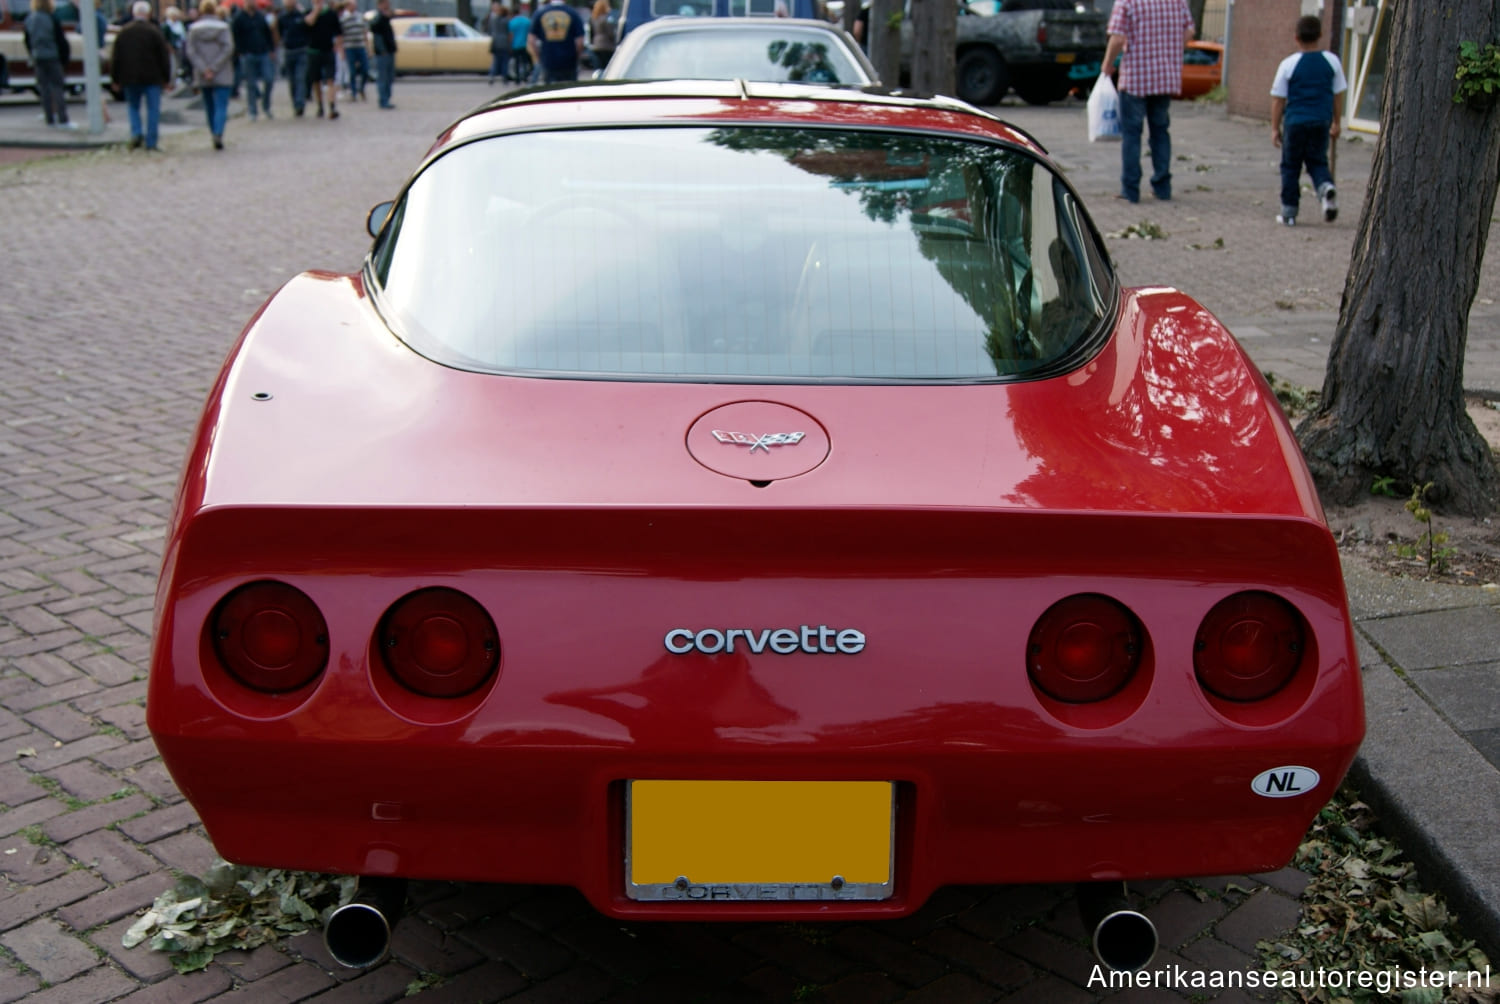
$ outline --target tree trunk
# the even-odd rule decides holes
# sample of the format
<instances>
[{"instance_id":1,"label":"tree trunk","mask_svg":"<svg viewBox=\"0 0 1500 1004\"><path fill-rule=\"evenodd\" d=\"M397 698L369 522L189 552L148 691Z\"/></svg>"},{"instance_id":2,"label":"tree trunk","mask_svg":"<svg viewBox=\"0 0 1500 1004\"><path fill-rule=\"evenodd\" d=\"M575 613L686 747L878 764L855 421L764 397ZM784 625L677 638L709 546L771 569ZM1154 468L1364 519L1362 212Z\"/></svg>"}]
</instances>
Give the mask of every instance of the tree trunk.
<instances>
[{"instance_id":1,"label":"tree trunk","mask_svg":"<svg viewBox=\"0 0 1500 1004\"><path fill-rule=\"evenodd\" d=\"M1189 9L1195 26L1196 37L1202 38L1206 0L1188 0Z\"/></svg>"},{"instance_id":2,"label":"tree trunk","mask_svg":"<svg viewBox=\"0 0 1500 1004\"><path fill-rule=\"evenodd\" d=\"M911 88L922 96L955 95L956 25L958 10L956 0L912 0L914 47L912 58Z\"/></svg>"},{"instance_id":3,"label":"tree trunk","mask_svg":"<svg viewBox=\"0 0 1500 1004\"><path fill-rule=\"evenodd\" d=\"M1500 110L1453 103L1454 75L1460 40L1492 41L1500 30L1495 0L1440 0L1434 4L1407 1L1394 5L1389 67L1383 99L1381 132L1344 293L1319 409L1299 427L1298 437L1325 498L1340 503L1367 495L1375 476L1389 476L1405 487L1433 482L1430 498L1445 508L1477 515L1493 511L1499 478L1489 449L1465 411L1462 378L1469 311L1474 300L1500 178Z\"/></svg>"},{"instance_id":4,"label":"tree trunk","mask_svg":"<svg viewBox=\"0 0 1500 1004\"><path fill-rule=\"evenodd\" d=\"M899 86L900 54L899 20L902 14L902 0L872 0L867 38L868 54L882 84L890 89Z\"/></svg>"}]
</instances>

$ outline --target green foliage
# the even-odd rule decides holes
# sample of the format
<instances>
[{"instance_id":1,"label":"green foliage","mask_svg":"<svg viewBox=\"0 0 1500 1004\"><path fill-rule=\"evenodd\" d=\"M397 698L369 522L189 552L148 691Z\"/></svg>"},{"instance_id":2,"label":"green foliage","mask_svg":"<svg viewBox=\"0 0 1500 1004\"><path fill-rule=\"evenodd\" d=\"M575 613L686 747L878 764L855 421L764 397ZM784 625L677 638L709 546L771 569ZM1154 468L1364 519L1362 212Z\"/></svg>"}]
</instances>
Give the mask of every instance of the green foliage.
<instances>
[{"instance_id":1,"label":"green foliage","mask_svg":"<svg viewBox=\"0 0 1500 1004\"><path fill-rule=\"evenodd\" d=\"M1406 510L1411 513L1415 521L1425 528L1418 536L1414 544L1393 545L1393 549L1398 556L1414 560L1424 558L1428 573L1446 571L1450 559L1456 555L1456 548L1447 545L1451 537L1446 532L1436 531L1432 525L1432 514L1427 504L1427 496L1434 483L1429 482L1424 485L1413 486L1412 495L1405 504Z\"/></svg>"},{"instance_id":2,"label":"green foliage","mask_svg":"<svg viewBox=\"0 0 1500 1004\"><path fill-rule=\"evenodd\" d=\"M1227 97L1227 88L1222 82L1210 90L1196 99L1198 102L1220 104L1226 103Z\"/></svg>"},{"instance_id":3,"label":"green foliage","mask_svg":"<svg viewBox=\"0 0 1500 1004\"><path fill-rule=\"evenodd\" d=\"M445 977L434 973L424 972L418 978L414 979L406 985L404 997L413 997L428 989L434 988L443 985L446 981Z\"/></svg>"},{"instance_id":4,"label":"green foliage","mask_svg":"<svg viewBox=\"0 0 1500 1004\"><path fill-rule=\"evenodd\" d=\"M1453 99L1456 104L1471 101L1493 103L1500 95L1500 46L1490 42L1481 48L1477 42L1462 40L1455 75L1456 85Z\"/></svg>"},{"instance_id":5,"label":"green foliage","mask_svg":"<svg viewBox=\"0 0 1500 1004\"><path fill-rule=\"evenodd\" d=\"M1279 940L1259 942L1262 960L1269 970L1456 971L1483 970L1490 963L1482 951L1459 933L1457 923L1439 896L1422 891L1414 868L1399 847L1379 832L1373 811L1350 789L1344 787L1316 818L1298 852L1294 864L1313 877L1303 895L1300 925ZM1350 987L1335 999L1362 1004L1379 1000L1410 1000L1399 992L1382 998L1377 988ZM1451 1000L1464 1004L1494 999L1491 990L1467 991L1461 979L1451 992ZM1310 988L1293 991L1288 999L1303 1001L1331 1000L1315 983Z\"/></svg>"},{"instance_id":6,"label":"green foliage","mask_svg":"<svg viewBox=\"0 0 1500 1004\"><path fill-rule=\"evenodd\" d=\"M1396 482L1394 477L1390 477L1381 476L1375 478L1371 486L1370 494L1388 497L1397 497L1398 493L1394 486Z\"/></svg>"},{"instance_id":7,"label":"green foliage","mask_svg":"<svg viewBox=\"0 0 1500 1004\"><path fill-rule=\"evenodd\" d=\"M57 847L57 842L44 834L40 825L34 824L21 828L18 832L26 841L36 846L49 847Z\"/></svg>"},{"instance_id":8,"label":"green foliage","mask_svg":"<svg viewBox=\"0 0 1500 1004\"><path fill-rule=\"evenodd\" d=\"M810 944L820 945L829 943L832 938L832 929L827 925L796 923L785 923L779 926L786 934L796 937Z\"/></svg>"},{"instance_id":9,"label":"green foliage","mask_svg":"<svg viewBox=\"0 0 1500 1004\"><path fill-rule=\"evenodd\" d=\"M1309 414L1316 409L1321 397L1321 390L1298 385L1279 377L1270 371L1264 371L1263 375L1271 388L1287 417L1293 419Z\"/></svg>"},{"instance_id":10,"label":"green foliage","mask_svg":"<svg viewBox=\"0 0 1500 1004\"><path fill-rule=\"evenodd\" d=\"M352 900L358 878L251 868L219 861L200 879L189 876L158 897L151 908L126 931L121 943L128 949L148 940L151 949L171 953L171 962L180 974L202 969L221 951L249 949L321 926L336 908Z\"/></svg>"},{"instance_id":11,"label":"green foliage","mask_svg":"<svg viewBox=\"0 0 1500 1004\"><path fill-rule=\"evenodd\" d=\"M1105 235L1112 238L1158 240L1170 236L1160 225L1148 220L1143 220L1138 223L1127 226L1121 230Z\"/></svg>"},{"instance_id":12,"label":"green foliage","mask_svg":"<svg viewBox=\"0 0 1500 1004\"><path fill-rule=\"evenodd\" d=\"M69 811L74 811L86 807L92 803L75 797L65 791L55 779L44 775L34 775L29 778L31 783L43 788L49 792L53 797L63 802Z\"/></svg>"}]
</instances>

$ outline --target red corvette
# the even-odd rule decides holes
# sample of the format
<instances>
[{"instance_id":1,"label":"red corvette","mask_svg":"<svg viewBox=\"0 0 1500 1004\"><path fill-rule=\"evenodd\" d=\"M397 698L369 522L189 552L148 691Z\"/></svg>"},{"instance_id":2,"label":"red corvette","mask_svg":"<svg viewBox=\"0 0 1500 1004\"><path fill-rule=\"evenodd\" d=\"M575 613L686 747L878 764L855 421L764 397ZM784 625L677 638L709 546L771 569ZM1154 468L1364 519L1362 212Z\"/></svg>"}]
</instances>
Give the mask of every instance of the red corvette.
<instances>
[{"instance_id":1,"label":"red corvette","mask_svg":"<svg viewBox=\"0 0 1500 1004\"><path fill-rule=\"evenodd\" d=\"M243 863L384 877L575 885L607 915L637 919L843 919L903 916L946 883L1096 882L1262 871L1283 866L1348 767L1364 730L1358 668L1337 553L1290 429L1261 376L1214 316L1170 287L1122 289L1079 197L1032 138L967 105L783 85L669 82L538 91L486 105L450 127L395 201L371 214L376 240L359 274L308 273L291 281L253 317L212 392L187 463L160 581L148 721L168 766L224 856Z\"/></svg>"}]
</instances>

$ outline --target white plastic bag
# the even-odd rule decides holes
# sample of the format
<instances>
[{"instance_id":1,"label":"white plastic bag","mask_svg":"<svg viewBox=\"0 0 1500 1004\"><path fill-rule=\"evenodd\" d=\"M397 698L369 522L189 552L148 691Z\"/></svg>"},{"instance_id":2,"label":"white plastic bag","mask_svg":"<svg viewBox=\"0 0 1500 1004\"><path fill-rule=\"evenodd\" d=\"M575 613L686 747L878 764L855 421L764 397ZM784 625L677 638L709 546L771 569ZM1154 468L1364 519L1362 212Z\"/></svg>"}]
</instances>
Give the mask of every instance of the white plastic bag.
<instances>
[{"instance_id":1,"label":"white plastic bag","mask_svg":"<svg viewBox=\"0 0 1500 1004\"><path fill-rule=\"evenodd\" d=\"M1109 75L1101 75L1093 88L1087 103L1088 119L1088 133L1090 141L1109 140L1119 140L1121 135L1119 116L1119 102L1118 93Z\"/></svg>"}]
</instances>

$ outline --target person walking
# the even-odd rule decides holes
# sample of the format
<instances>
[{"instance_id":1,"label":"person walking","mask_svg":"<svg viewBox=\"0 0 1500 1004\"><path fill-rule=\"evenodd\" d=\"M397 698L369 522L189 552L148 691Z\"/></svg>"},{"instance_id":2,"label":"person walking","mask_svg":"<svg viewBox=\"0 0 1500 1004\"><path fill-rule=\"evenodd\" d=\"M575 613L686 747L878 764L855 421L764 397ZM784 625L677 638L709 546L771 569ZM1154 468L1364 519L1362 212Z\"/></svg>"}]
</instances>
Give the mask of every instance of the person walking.
<instances>
[{"instance_id":1,"label":"person walking","mask_svg":"<svg viewBox=\"0 0 1500 1004\"><path fill-rule=\"evenodd\" d=\"M64 69L71 56L70 47L60 19L55 16L52 0L31 0L30 11L24 23L24 43L34 68L37 91L40 98L46 123L49 127L71 129L77 127L69 121L67 106Z\"/></svg>"},{"instance_id":2,"label":"person walking","mask_svg":"<svg viewBox=\"0 0 1500 1004\"><path fill-rule=\"evenodd\" d=\"M1338 212L1336 190L1328 160L1329 141L1339 137L1347 84L1339 58L1321 47L1322 24L1319 18L1308 14L1297 21L1295 35L1299 51L1286 58L1279 66L1272 85L1272 116L1271 131L1273 144L1281 148L1281 208L1277 218L1284 226L1295 226L1300 204L1300 178L1304 165L1313 182L1326 222L1334 222Z\"/></svg>"},{"instance_id":3,"label":"person walking","mask_svg":"<svg viewBox=\"0 0 1500 1004\"><path fill-rule=\"evenodd\" d=\"M560 0L553 0L537 10L532 20L530 36L530 48L533 57L541 68L543 84L577 80L578 68L584 46L584 23L578 12Z\"/></svg>"},{"instance_id":4,"label":"person walking","mask_svg":"<svg viewBox=\"0 0 1500 1004\"><path fill-rule=\"evenodd\" d=\"M308 56L308 27L306 21L307 11L300 7L298 0L283 0L283 7L277 18L278 29L282 47L282 71L287 78L294 115L300 117L304 114L307 98Z\"/></svg>"},{"instance_id":5,"label":"person walking","mask_svg":"<svg viewBox=\"0 0 1500 1004\"><path fill-rule=\"evenodd\" d=\"M483 23L483 29L490 39L491 63L487 82L492 86L497 76L503 80L508 80L508 65L511 52L510 11L498 0L493 1Z\"/></svg>"},{"instance_id":6,"label":"person walking","mask_svg":"<svg viewBox=\"0 0 1500 1004\"><path fill-rule=\"evenodd\" d=\"M517 6L514 16L510 19L511 45L511 81L520 84L530 80L533 68L528 46L531 25L530 8L528 4L522 3Z\"/></svg>"},{"instance_id":7,"label":"person walking","mask_svg":"<svg viewBox=\"0 0 1500 1004\"><path fill-rule=\"evenodd\" d=\"M366 99L365 89L370 78L368 35L366 24L358 9L356 0L345 0L340 18L344 55L347 68L347 87L351 101Z\"/></svg>"},{"instance_id":8,"label":"person walking","mask_svg":"<svg viewBox=\"0 0 1500 1004\"><path fill-rule=\"evenodd\" d=\"M370 24L372 43L375 55L375 64L378 107L385 110L395 109L392 100L392 88L397 45L391 21L391 0L378 0L376 16Z\"/></svg>"},{"instance_id":9,"label":"person walking","mask_svg":"<svg viewBox=\"0 0 1500 1004\"><path fill-rule=\"evenodd\" d=\"M163 90L172 87L172 58L169 45L163 33L151 20L150 0L136 0L131 9L132 19L116 36L112 56L112 75L114 83L122 88L128 110L132 149L158 150L160 111Z\"/></svg>"},{"instance_id":10,"label":"person walking","mask_svg":"<svg viewBox=\"0 0 1500 1004\"><path fill-rule=\"evenodd\" d=\"M590 33L589 42L595 69L603 71L613 54L616 44L616 29L615 22L612 18L613 11L610 0L596 0L590 14Z\"/></svg>"},{"instance_id":11,"label":"person walking","mask_svg":"<svg viewBox=\"0 0 1500 1004\"><path fill-rule=\"evenodd\" d=\"M187 65L183 51L186 29L180 8L170 5L164 12L161 29L171 49L173 58L173 81L187 81L190 76L190 69Z\"/></svg>"},{"instance_id":12,"label":"person walking","mask_svg":"<svg viewBox=\"0 0 1500 1004\"><path fill-rule=\"evenodd\" d=\"M1141 172L1141 139L1143 123L1149 128L1149 146L1153 170L1150 181L1154 196L1162 201L1171 199L1170 101L1181 92L1183 49L1195 34L1194 22L1185 0L1115 0L1108 22L1108 42L1100 76L1107 75L1122 52L1119 85L1122 171L1119 198L1134 203L1139 201Z\"/></svg>"},{"instance_id":13,"label":"person walking","mask_svg":"<svg viewBox=\"0 0 1500 1004\"><path fill-rule=\"evenodd\" d=\"M325 117L325 98L329 120L340 118L336 104L337 92L337 60L342 34L338 13L328 0L314 0L313 7L305 19L308 30L308 84L313 90L318 102L318 118Z\"/></svg>"},{"instance_id":14,"label":"person walking","mask_svg":"<svg viewBox=\"0 0 1500 1004\"><path fill-rule=\"evenodd\" d=\"M232 15L231 28L234 45L238 56L241 80L246 90L249 119L256 122L259 112L263 110L268 119L272 118L271 99L275 77L272 57L277 47L276 31L263 6L269 7L269 0L260 0L254 5L247 2Z\"/></svg>"},{"instance_id":15,"label":"person walking","mask_svg":"<svg viewBox=\"0 0 1500 1004\"><path fill-rule=\"evenodd\" d=\"M217 0L200 0L199 15L188 31L186 41L187 57L194 70L195 84L201 89L206 116L216 150L224 150L223 137L227 121L230 92L232 87L235 52L229 25L220 18Z\"/></svg>"}]
</instances>

